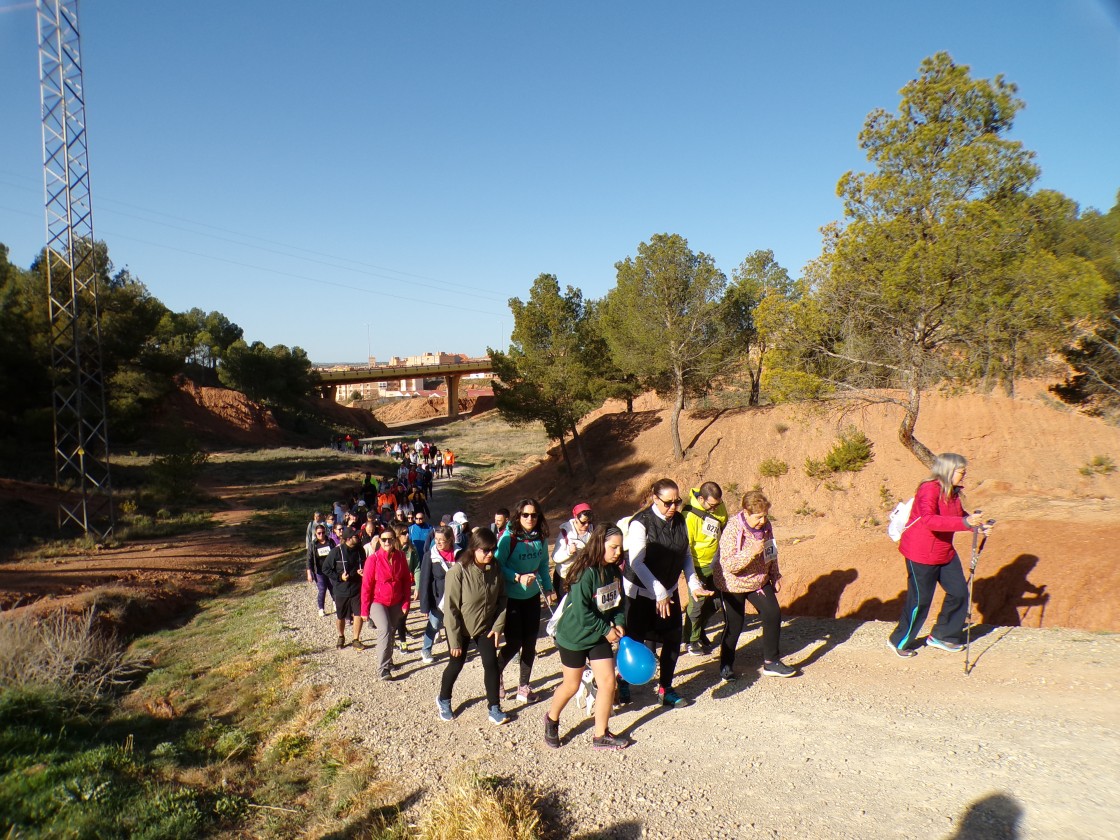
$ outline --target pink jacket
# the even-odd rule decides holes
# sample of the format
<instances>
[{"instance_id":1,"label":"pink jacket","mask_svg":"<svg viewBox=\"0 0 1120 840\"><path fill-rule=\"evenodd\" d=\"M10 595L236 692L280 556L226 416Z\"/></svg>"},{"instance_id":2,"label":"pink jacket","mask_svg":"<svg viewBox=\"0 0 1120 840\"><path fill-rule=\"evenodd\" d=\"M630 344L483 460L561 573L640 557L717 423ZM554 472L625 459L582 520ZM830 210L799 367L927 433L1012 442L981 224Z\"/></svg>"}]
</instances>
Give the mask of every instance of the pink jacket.
<instances>
[{"instance_id":1,"label":"pink jacket","mask_svg":"<svg viewBox=\"0 0 1120 840\"><path fill-rule=\"evenodd\" d=\"M899 551L908 559L916 563L927 565L943 565L949 563L956 555L953 543L954 532L972 530L965 522L966 515L959 496L955 494L949 499L944 498L939 481L929 480L920 484L916 492L908 523L899 543Z\"/></svg>"},{"instance_id":2,"label":"pink jacket","mask_svg":"<svg viewBox=\"0 0 1120 840\"><path fill-rule=\"evenodd\" d=\"M715 585L720 591L732 593L747 593L759 590L769 581L778 581L781 577L776 554L771 561L766 558L764 548L766 540L773 539L772 528L769 522L765 526L762 539L756 537L747 524L745 512L741 512L729 520L720 539L718 556L712 566Z\"/></svg>"},{"instance_id":3,"label":"pink jacket","mask_svg":"<svg viewBox=\"0 0 1120 840\"><path fill-rule=\"evenodd\" d=\"M395 547L389 553L380 547L376 552L368 557L363 568L361 591L361 615L368 619L370 604L376 603L388 606L400 606L406 608L410 600L413 578L404 554Z\"/></svg>"}]
</instances>

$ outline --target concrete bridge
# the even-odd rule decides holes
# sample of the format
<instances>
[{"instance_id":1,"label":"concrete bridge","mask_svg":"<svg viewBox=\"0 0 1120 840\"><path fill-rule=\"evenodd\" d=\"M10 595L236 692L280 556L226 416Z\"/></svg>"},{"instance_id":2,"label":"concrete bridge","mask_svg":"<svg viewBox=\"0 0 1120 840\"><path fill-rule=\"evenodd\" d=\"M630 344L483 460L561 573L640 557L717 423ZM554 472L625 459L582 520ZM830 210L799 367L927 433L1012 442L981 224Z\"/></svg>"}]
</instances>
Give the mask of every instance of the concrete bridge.
<instances>
[{"instance_id":1,"label":"concrete bridge","mask_svg":"<svg viewBox=\"0 0 1120 840\"><path fill-rule=\"evenodd\" d=\"M334 400L338 387L363 383L420 378L443 378L447 388L447 417L452 420L458 416L458 392L460 379L467 374L492 372L491 359L487 356L461 362L441 364L357 366L345 369L313 370L322 398Z\"/></svg>"}]
</instances>

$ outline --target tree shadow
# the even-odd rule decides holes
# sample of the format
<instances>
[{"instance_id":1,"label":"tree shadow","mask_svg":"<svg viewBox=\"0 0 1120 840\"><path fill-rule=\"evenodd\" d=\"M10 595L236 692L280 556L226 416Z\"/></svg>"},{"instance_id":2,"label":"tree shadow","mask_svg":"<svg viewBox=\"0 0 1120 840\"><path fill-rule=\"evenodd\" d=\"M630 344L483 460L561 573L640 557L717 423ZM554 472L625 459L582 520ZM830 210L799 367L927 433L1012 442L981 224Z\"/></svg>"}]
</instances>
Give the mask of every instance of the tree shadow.
<instances>
[{"instance_id":1,"label":"tree shadow","mask_svg":"<svg viewBox=\"0 0 1120 840\"><path fill-rule=\"evenodd\" d=\"M379 830L383 830L399 820L401 813L416 804L424 793L424 789L420 788L396 802L379 806L371 806L339 828L319 835L319 840L355 840L379 835Z\"/></svg>"},{"instance_id":2,"label":"tree shadow","mask_svg":"<svg viewBox=\"0 0 1120 840\"><path fill-rule=\"evenodd\" d=\"M955 833L945 840L1016 840L1020 837L1019 826L1024 810L1015 798L1005 793L995 793L987 796L971 804L963 814Z\"/></svg>"},{"instance_id":3,"label":"tree shadow","mask_svg":"<svg viewBox=\"0 0 1120 840\"><path fill-rule=\"evenodd\" d=\"M691 450L706 431L722 416L726 413L727 409L722 408L711 411L707 411L702 413L703 418L709 421L698 430L689 443L684 447L685 451ZM702 415L695 412L690 415L695 418Z\"/></svg>"},{"instance_id":4,"label":"tree shadow","mask_svg":"<svg viewBox=\"0 0 1120 840\"><path fill-rule=\"evenodd\" d=\"M855 568L841 570L837 569L819 577L810 584L805 591L783 609L783 614L836 618L839 611L840 599L846 587L857 579L859 574Z\"/></svg>"},{"instance_id":5,"label":"tree shadow","mask_svg":"<svg viewBox=\"0 0 1120 840\"><path fill-rule=\"evenodd\" d=\"M975 580L973 586L974 599L980 618L984 623L1005 626L1020 626L1033 607L1039 607L1036 627L1043 627L1045 607L1049 599L1045 584L1035 585L1028 580L1028 576L1038 563L1040 558L1032 554L1021 554L1011 563L1003 567L993 576ZM1019 611L1022 606L1027 610L1021 615Z\"/></svg>"}]
</instances>

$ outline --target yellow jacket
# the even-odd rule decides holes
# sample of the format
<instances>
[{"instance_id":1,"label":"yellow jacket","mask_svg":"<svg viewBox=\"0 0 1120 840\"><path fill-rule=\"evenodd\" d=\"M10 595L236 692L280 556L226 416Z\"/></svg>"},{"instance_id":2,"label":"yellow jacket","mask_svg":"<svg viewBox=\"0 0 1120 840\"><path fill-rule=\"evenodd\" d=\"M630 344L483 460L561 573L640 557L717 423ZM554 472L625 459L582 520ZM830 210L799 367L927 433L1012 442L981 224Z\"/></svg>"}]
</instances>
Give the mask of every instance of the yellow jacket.
<instances>
[{"instance_id":1,"label":"yellow jacket","mask_svg":"<svg viewBox=\"0 0 1120 840\"><path fill-rule=\"evenodd\" d=\"M722 500L712 512L705 509L699 495L699 487L691 490L684 511L690 548L696 565L704 574L709 574L712 566L719 554L719 543L721 534L728 521L728 512Z\"/></svg>"}]
</instances>

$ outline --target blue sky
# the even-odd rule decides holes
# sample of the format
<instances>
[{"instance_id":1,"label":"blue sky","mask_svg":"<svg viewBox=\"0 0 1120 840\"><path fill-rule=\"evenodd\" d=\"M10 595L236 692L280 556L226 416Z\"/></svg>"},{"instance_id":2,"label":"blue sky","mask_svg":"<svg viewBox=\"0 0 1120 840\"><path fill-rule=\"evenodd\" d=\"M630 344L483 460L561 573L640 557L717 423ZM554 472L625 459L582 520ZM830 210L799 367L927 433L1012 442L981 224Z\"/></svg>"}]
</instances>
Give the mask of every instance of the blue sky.
<instances>
[{"instance_id":1,"label":"blue sky","mask_svg":"<svg viewBox=\"0 0 1120 840\"><path fill-rule=\"evenodd\" d=\"M127 266L171 309L218 309L244 328L247 339L303 346L315 361L363 361L368 347L380 359L438 350L475 353L506 344L512 323L506 303L545 271L597 298L614 285L614 265L656 232L681 233L729 274L750 251L769 247L793 275L820 252L819 228L843 213L834 189L843 172L867 168L856 139L868 111L898 106L898 92L926 56L943 49L981 78L1003 73L1027 103L1012 134L1037 154L1041 188L1056 188L1086 207L1111 208L1120 189L1120 4L1115 0L800 2L376 2L354 3L85 0L80 7L95 228L118 267ZM17 264L28 266L44 239L35 7L24 0L0 0L0 238Z\"/></svg>"}]
</instances>

